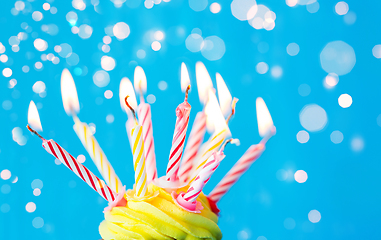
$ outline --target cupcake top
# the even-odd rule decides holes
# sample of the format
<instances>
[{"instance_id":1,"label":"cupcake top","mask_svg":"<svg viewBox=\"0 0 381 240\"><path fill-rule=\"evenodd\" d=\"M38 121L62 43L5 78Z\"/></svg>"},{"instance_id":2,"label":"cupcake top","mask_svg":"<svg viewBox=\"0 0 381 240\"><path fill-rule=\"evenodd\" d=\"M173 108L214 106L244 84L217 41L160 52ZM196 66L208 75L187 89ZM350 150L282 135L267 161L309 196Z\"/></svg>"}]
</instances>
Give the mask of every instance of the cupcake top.
<instances>
[{"instance_id":1,"label":"cupcake top","mask_svg":"<svg viewBox=\"0 0 381 240\"><path fill-rule=\"evenodd\" d=\"M188 240L195 239L214 239L218 240L222 238L222 234L217 224L218 218L216 214L212 212L210 205L205 195L201 193L197 200L202 204L203 208L200 213L192 213L184 210L174 203L172 196L166 191L152 184L147 187L151 193L157 192L158 195L150 199L140 201L136 201L132 199L128 200L126 206L118 206L104 212L105 220L100 224L99 229L101 235L104 240L149 239L184 239ZM177 193L181 192L180 188Z\"/></svg>"}]
</instances>

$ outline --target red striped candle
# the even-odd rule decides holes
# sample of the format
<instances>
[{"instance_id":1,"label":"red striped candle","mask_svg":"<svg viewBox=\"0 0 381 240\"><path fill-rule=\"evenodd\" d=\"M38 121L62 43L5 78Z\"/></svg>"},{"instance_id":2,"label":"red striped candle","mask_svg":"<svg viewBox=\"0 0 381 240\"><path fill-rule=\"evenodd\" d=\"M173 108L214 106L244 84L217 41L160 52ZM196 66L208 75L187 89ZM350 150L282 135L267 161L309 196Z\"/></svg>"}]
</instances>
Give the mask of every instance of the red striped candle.
<instances>
[{"instance_id":1,"label":"red striped candle","mask_svg":"<svg viewBox=\"0 0 381 240\"><path fill-rule=\"evenodd\" d=\"M154 144L153 131L152 127L151 110L150 105L144 102L139 103L138 111L139 123L143 128L144 151L146 163L147 180L149 184L153 179L157 178L157 173L155 153Z\"/></svg>"},{"instance_id":2,"label":"red striped candle","mask_svg":"<svg viewBox=\"0 0 381 240\"><path fill-rule=\"evenodd\" d=\"M209 199L217 203L226 193L239 179L249 168L261 155L265 149L265 146L262 142L256 145L252 145L230 170L217 185L208 196Z\"/></svg>"},{"instance_id":3,"label":"red striped candle","mask_svg":"<svg viewBox=\"0 0 381 240\"><path fill-rule=\"evenodd\" d=\"M176 116L177 116L174 134L173 137L169 160L167 167L166 174L166 180L172 182L178 181L178 172L179 168L185 141L187 128L189 121L189 116L191 108L190 104L187 101L188 91L191 86L188 86L185 97L185 101L178 106L176 110Z\"/></svg>"},{"instance_id":4,"label":"red striped candle","mask_svg":"<svg viewBox=\"0 0 381 240\"><path fill-rule=\"evenodd\" d=\"M198 151L202 143L206 130L206 115L203 111L198 113L197 114L193 124L192 129L190 133L184 153L183 159L179 171L179 176L180 180L186 182L189 177L191 171L193 166L193 163L198 153Z\"/></svg>"},{"instance_id":5,"label":"red striped candle","mask_svg":"<svg viewBox=\"0 0 381 240\"><path fill-rule=\"evenodd\" d=\"M115 200L117 194L110 189L107 185L84 166L80 163L71 155L64 149L53 140L47 140L43 139L43 143L42 145L46 151L58 159L67 167L72 171L105 199L110 202Z\"/></svg>"},{"instance_id":6,"label":"red striped candle","mask_svg":"<svg viewBox=\"0 0 381 240\"><path fill-rule=\"evenodd\" d=\"M217 151L219 152L214 152L213 154L203 166L202 170L200 172L195 179L191 184L189 188L185 194L183 198L187 201L194 202L197 198L201 192L206 183L208 182L211 176L217 168L225 156L222 151Z\"/></svg>"}]
</instances>

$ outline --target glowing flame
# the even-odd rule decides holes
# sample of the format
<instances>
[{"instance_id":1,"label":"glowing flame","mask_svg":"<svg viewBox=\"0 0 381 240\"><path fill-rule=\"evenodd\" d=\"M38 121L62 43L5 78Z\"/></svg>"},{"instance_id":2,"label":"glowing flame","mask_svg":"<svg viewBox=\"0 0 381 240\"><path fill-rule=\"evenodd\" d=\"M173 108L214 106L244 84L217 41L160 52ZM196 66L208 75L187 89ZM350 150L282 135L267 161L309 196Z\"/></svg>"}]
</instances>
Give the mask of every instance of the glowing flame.
<instances>
[{"instance_id":1,"label":"glowing flame","mask_svg":"<svg viewBox=\"0 0 381 240\"><path fill-rule=\"evenodd\" d=\"M222 77L219 73L216 74L217 88L218 96L222 113L225 117L229 115L231 113L231 109L232 97Z\"/></svg>"},{"instance_id":2,"label":"glowing flame","mask_svg":"<svg viewBox=\"0 0 381 240\"><path fill-rule=\"evenodd\" d=\"M64 69L61 76L61 91L62 99L65 111L68 115L72 115L73 111L74 112L78 113L80 109L79 108L79 104L77 92L75 84L73 78L68 69Z\"/></svg>"},{"instance_id":3,"label":"glowing flame","mask_svg":"<svg viewBox=\"0 0 381 240\"><path fill-rule=\"evenodd\" d=\"M209 89L213 89L213 86L212 81L208 72L205 66L202 62L197 62L196 65L196 75L197 85L200 101L202 104L206 104L208 100L208 91Z\"/></svg>"},{"instance_id":4,"label":"glowing flame","mask_svg":"<svg viewBox=\"0 0 381 240\"><path fill-rule=\"evenodd\" d=\"M223 116L218 104L217 98L216 96L211 89L209 89L208 94L208 102L205 108L205 112L207 116L207 123L208 123L210 127L212 124L215 133L218 133L224 129L228 131L228 135L230 135L230 131L226 123L224 116Z\"/></svg>"},{"instance_id":5,"label":"glowing flame","mask_svg":"<svg viewBox=\"0 0 381 240\"><path fill-rule=\"evenodd\" d=\"M128 101L129 104L135 109L137 109L137 102L135 92L131 82L127 77L123 77L120 83L119 92L119 97L122 110L123 110L129 114L132 114L130 109L126 106L125 99L126 96L129 96Z\"/></svg>"},{"instance_id":6,"label":"glowing flame","mask_svg":"<svg viewBox=\"0 0 381 240\"><path fill-rule=\"evenodd\" d=\"M267 107L263 99L259 97L259 98L256 99L256 105L257 117L259 133L261 137L263 137L270 131L273 126L273 122L271 116Z\"/></svg>"},{"instance_id":7,"label":"glowing flame","mask_svg":"<svg viewBox=\"0 0 381 240\"><path fill-rule=\"evenodd\" d=\"M42 131L42 128L40 119L38 111L36 106L34 102L32 101L31 101L29 106L28 113L28 124L35 130L39 132Z\"/></svg>"},{"instance_id":8,"label":"glowing flame","mask_svg":"<svg viewBox=\"0 0 381 240\"><path fill-rule=\"evenodd\" d=\"M186 66L185 63L182 63L181 66L181 89L184 93L185 92L187 88L190 83L190 80L188 71Z\"/></svg>"},{"instance_id":9,"label":"glowing flame","mask_svg":"<svg viewBox=\"0 0 381 240\"><path fill-rule=\"evenodd\" d=\"M134 77L134 87L137 92L140 93L140 92L145 93L147 90L147 81L145 73L142 67L138 66L135 68Z\"/></svg>"}]
</instances>

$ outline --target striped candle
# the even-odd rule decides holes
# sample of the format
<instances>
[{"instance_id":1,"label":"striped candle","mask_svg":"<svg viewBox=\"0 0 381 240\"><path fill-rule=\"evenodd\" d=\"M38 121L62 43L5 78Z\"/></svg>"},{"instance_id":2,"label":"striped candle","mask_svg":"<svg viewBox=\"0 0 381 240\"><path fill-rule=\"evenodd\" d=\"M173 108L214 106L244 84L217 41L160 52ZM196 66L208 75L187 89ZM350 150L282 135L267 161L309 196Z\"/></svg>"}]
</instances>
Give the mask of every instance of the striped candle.
<instances>
[{"instance_id":1,"label":"striped candle","mask_svg":"<svg viewBox=\"0 0 381 240\"><path fill-rule=\"evenodd\" d=\"M222 144L224 140L227 135L228 134L226 128L213 136L210 140L205 149L198 160L197 164L193 166L192 173L191 172L192 180L191 178L190 183L195 179L197 175L205 164L208 159L212 154L218 150L218 149Z\"/></svg>"},{"instance_id":2,"label":"striped candle","mask_svg":"<svg viewBox=\"0 0 381 240\"><path fill-rule=\"evenodd\" d=\"M142 134L142 126L137 124L131 130L131 139L133 144L132 147L133 155L133 159L135 175L135 196L138 197L142 197L146 195L147 189L147 180L145 166L144 148L144 144Z\"/></svg>"},{"instance_id":3,"label":"striped candle","mask_svg":"<svg viewBox=\"0 0 381 240\"><path fill-rule=\"evenodd\" d=\"M45 150L59 160L92 188L96 191L105 199L110 202L115 200L117 194L113 191L101 180L93 174L93 173L80 163L71 155L64 149L53 140L47 140L43 139L43 146Z\"/></svg>"},{"instance_id":4,"label":"striped candle","mask_svg":"<svg viewBox=\"0 0 381 240\"><path fill-rule=\"evenodd\" d=\"M139 103L138 111L139 123L143 128L144 151L146 162L147 180L149 184L153 179L157 178L157 173L155 153L153 133L151 114L151 110L150 105L144 102Z\"/></svg>"},{"instance_id":5,"label":"striped candle","mask_svg":"<svg viewBox=\"0 0 381 240\"><path fill-rule=\"evenodd\" d=\"M203 166L202 169L195 179L191 184L184 196L183 198L187 201L194 202L197 198L201 192L206 183L208 182L211 176L217 168L219 166L220 162L225 156L222 151L218 151L220 152L214 152L212 155Z\"/></svg>"},{"instance_id":6,"label":"striped candle","mask_svg":"<svg viewBox=\"0 0 381 240\"><path fill-rule=\"evenodd\" d=\"M218 202L226 193L238 180L249 168L261 155L265 149L265 146L262 142L256 145L252 145L230 170L217 185L208 196L211 201Z\"/></svg>"},{"instance_id":7,"label":"striped candle","mask_svg":"<svg viewBox=\"0 0 381 240\"><path fill-rule=\"evenodd\" d=\"M206 116L204 112L203 111L198 113L197 114L193 124L185 149L183 158L179 171L179 176L180 180L185 182L188 178L193 166L193 163L198 153L198 151L202 143L206 130Z\"/></svg>"},{"instance_id":8,"label":"striped candle","mask_svg":"<svg viewBox=\"0 0 381 240\"><path fill-rule=\"evenodd\" d=\"M173 137L169 160L167 167L166 174L166 180L174 182L178 180L178 172L179 168L185 141L187 128L188 127L189 117L191 106L187 101L185 101L177 107L176 112L177 117L176 121L175 130Z\"/></svg>"},{"instance_id":9,"label":"striped candle","mask_svg":"<svg viewBox=\"0 0 381 240\"><path fill-rule=\"evenodd\" d=\"M75 123L74 125L74 129L80 140L98 169L101 174L103 178L111 189L117 193L123 190L122 188L122 184L108 160L106 156L100 147L98 143L87 124L83 123L76 116L73 118Z\"/></svg>"}]
</instances>

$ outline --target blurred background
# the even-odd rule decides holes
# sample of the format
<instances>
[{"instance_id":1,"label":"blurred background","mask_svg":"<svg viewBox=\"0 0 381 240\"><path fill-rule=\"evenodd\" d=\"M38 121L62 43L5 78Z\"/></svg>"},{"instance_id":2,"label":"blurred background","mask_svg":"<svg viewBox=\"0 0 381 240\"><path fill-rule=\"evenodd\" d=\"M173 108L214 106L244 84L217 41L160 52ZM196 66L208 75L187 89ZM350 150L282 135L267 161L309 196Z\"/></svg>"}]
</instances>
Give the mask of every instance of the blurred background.
<instances>
[{"instance_id":1,"label":"blurred background","mask_svg":"<svg viewBox=\"0 0 381 240\"><path fill-rule=\"evenodd\" d=\"M380 239L380 155L381 111L379 105L381 57L380 1L262 0L238 0L230 1L208 0L75 0L71 1L37 0L9 0L0 2L0 79L0 239L100 239L98 227L103 218L103 209L108 203L41 147L41 141L26 130L28 104L32 100L36 103L44 130L41 134L48 139L52 138L96 174L100 175L73 129L73 121L64 111L60 89L60 74L67 67L75 78L80 104L79 118L91 126L99 143L123 183L130 189L134 181L132 157L125 128L127 116L121 109L118 96L120 80L124 77L133 78L134 68L139 65L145 70L148 82L146 101L151 104L156 153L159 176L165 173L176 118L175 109L185 96L180 89L180 66L183 61L187 65L193 87L189 97L192 123L196 113L202 109L196 88L195 63L201 60L206 66L214 83L217 72L221 74L233 96L239 98L236 114L229 126L234 137L241 139L241 146L227 146L225 159L204 189L207 194L249 147L260 141L255 110L255 99L260 96L266 101L278 132L269 142L262 156L219 203L221 214L219 223L225 239L253 240L292 239Z\"/></svg>"}]
</instances>

